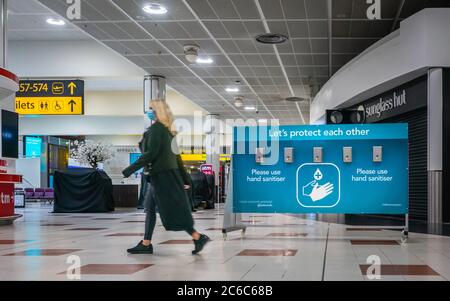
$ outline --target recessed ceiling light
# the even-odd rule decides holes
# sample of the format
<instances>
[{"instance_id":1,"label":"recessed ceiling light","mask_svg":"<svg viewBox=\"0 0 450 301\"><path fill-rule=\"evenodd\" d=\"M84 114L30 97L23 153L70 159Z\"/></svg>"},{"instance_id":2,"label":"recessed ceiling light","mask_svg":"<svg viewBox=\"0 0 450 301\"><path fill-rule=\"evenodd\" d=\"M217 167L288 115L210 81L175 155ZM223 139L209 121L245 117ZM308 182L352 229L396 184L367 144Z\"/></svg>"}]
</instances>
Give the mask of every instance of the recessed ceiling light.
<instances>
[{"instance_id":1,"label":"recessed ceiling light","mask_svg":"<svg viewBox=\"0 0 450 301\"><path fill-rule=\"evenodd\" d=\"M197 58L196 63L201 64L209 64L213 63L213 60L210 58Z\"/></svg>"},{"instance_id":2,"label":"recessed ceiling light","mask_svg":"<svg viewBox=\"0 0 450 301\"><path fill-rule=\"evenodd\" d=\"M66 22L62 19L49 18L45 21L49 24L52 25L62 26L66 24Z\"/></svg>"},{"instance_id":3,"label":"recessed ceiling light","mask_svg":"<svg viewBox=\"0 0 450 301\"><path fill-rule=\"evenodd\" d=\"M235 87L233 88L227 88L225 89L227 93L228 92L239 92L239 89Z\"/></svg>"},{"instance_id":4,"label":"recessed ceiling light","mask_svg":"<svg viewBox=\"0 0 450 301\"><path fill-rule=\"evenodd\" d=\"M150 14L160 15L165 14L168 12L167 8L157 3L153 3L146 5L143 7L143 11Z\"/></svg>"},{"instance_id":5,"label":"recessed ceiling light","mask_svg":"<svg viewBox=\"0 0 450 301\"><path fill-rule=\"evenodd\" d=\"M246 106L245 105L244 110L249 111L253 111L257 109L253 106Z\"/></svg>"}]
</instances>

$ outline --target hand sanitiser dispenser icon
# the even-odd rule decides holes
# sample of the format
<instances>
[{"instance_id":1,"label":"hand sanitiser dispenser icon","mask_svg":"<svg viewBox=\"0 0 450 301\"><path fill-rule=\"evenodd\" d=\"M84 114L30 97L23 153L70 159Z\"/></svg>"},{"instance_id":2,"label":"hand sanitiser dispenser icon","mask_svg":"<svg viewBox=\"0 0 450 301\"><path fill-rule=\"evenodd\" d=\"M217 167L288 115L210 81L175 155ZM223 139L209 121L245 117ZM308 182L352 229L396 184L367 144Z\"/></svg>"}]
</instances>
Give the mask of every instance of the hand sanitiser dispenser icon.
<instances>
[{"instance_id":1,"label":"hand sanitiser dispenser icon","mask_svg":"<svg viewBox=\"0 0 450 301\"><path fill-rule=\"evenodd\" d=\"M311 208L330 208L336 206L340 200L340 170L335 164L329 163L305 163L298 168L297 173L297 201L302 207Z\"/></svg>"}]
</instances>

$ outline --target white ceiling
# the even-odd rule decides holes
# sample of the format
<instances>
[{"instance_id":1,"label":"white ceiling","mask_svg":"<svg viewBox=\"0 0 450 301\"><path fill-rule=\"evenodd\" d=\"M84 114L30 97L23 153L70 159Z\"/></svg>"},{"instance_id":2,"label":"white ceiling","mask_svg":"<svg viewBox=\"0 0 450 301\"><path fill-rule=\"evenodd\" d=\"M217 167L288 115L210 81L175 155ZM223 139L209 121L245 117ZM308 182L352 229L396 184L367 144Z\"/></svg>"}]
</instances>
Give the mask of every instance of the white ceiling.
<instances>
[{"instance_id":1,"label":"white ceiling","mask_svg":"<svg viewBox=\"0 0 450 301\"><path fill-rule=\"evenodd\" d=\"M329 78L330 64L333 73L355 56L372 44L398 27L399 21L434 1L421 0L396 0L382 1L382 20L370 21L365 18L366 0L333 0L331 8L327 6L328 0L156 0L168 8L168 14L159 16L145 14L141 9L148 0L81 0L82 18L60 29L51 28L45 22L46 17L58 15L65 16L67 5L65 0L40 0L38 4L33 0L10 0L10 39L63 39L72 40L94 38L121 54L151 74L165 75L169 85L210 112L219 114L223 118L278 118L282 124L309 123L309 104L295 104L283 100L290 95L309 97ZM201 52L213 58L214 63L208 66L190 65L184 58L182 46L189 43L199 44ZM239 88L246 104L256 105L260 111L258 115L233 106L233 94L227 93L224 88L234 85L236 79L241 81ZM285 34L290 40L279 46L265 45L255 42L255 36L266 31ZM332 25L331 42L329 38L329 25ZM41 3L48 7L53 13L42 7ZM327 17L330 8L333 18Z\"/></svg>"}]
</instances>

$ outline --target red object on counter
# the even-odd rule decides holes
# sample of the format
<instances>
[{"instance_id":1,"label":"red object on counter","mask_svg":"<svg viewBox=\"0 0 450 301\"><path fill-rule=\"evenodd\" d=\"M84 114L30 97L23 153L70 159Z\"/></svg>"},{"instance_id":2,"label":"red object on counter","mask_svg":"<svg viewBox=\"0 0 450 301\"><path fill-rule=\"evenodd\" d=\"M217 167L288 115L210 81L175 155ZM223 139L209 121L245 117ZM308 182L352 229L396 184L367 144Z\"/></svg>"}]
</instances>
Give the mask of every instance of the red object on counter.
<instances>
[{"instance_id":1,"label":"red object on counter","mask_svg":"<svg viewBox=\"0 0 450 301\"><path fill-rule=\"evenodd\" d=\"M22 183L22 175L5 174L1 174L0 172L0 183Z\"/></svg>"},{"instance_id":2,"label":"red object on counter","mask_svg":"<svg viewBox=\"0 0 450 301\"><path fill-rule=\"evenodd\" d=\"M10 183L0 183L0 217L14 216L14 184Z\"/></svg>"}]
</instances>

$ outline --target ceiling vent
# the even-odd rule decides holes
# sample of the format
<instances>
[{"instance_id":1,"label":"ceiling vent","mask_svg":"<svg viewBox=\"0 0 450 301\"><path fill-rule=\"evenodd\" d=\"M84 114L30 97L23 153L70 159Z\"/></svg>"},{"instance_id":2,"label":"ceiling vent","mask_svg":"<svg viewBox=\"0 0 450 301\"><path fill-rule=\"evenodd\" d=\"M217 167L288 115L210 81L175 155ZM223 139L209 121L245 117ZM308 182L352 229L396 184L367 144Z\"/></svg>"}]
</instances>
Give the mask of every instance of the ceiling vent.
<instances>
[{"instance_id":1,"label":"ceiling vent","mask_svg":"<svg viewBox=\"0 0 450 301\"><path fill-rule=\"evenodd\" d=\"M308 98L298 97L292 96L294 97L288 97L284 100L291 102L297 102L305 104L309 104L309 100Z\"/></svg>"},{"instance_id":2,"label":"ceiling vent","mask_svg":"<svg viewBox=\"0 0 450 301\"><path fill-rule=\"evenodd\" d=\"M280 34L272 33L267 33L259 35L256 38L257 41L264 44L279 44L283 43L288 40L288 37L284 35Z\"/></svg>"}]
</instances>

